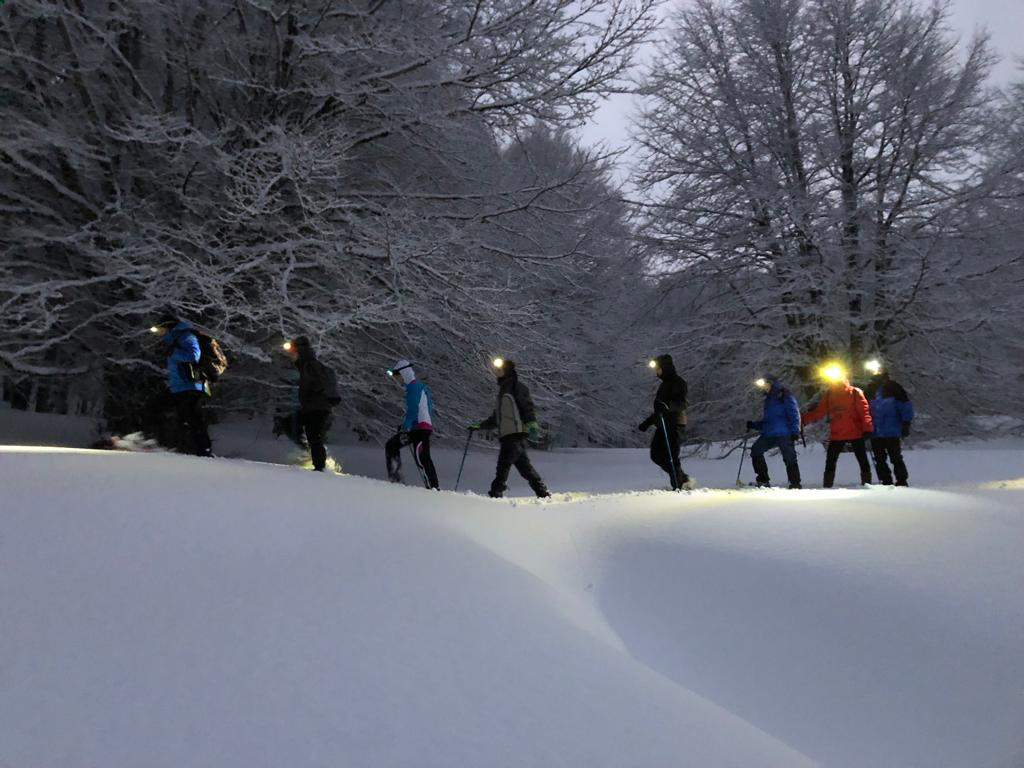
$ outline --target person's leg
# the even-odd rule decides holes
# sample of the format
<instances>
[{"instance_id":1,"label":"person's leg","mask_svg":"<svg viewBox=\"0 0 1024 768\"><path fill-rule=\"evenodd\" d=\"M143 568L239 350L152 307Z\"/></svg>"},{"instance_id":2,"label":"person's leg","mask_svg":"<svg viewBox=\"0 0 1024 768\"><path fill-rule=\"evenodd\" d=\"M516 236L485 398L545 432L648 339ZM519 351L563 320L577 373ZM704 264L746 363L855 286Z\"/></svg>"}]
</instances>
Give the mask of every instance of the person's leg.
<instances>
[{"instance_id":1,"label":"person's leg","mask_svg":"<svg viewBox=\"0 0 1024 768\"><path fill-rule=\"evenodd\" d=\"M895 475L895 484L899 486L907 486L909 477L908 471L902 453L901 437L894 437L888 445L888 452L892 462Z\"/></svg>"},{"instance_id":2,"label":"person's leg","mask_svg":"<svg viewBox=\"0 0 1024 768\"><path fill-rule=\"evenodd\" d=\"M522 449L514 463L517 470L520 474L526 480L537 497L542 498L550 496L548 489L529 459L525 439L522 442Z\"/></svg>"},{"instance_id":3,"label":"person's leg","mask_svg":"<svg viewBox=\"0 0 1024 768\"><path fill-rule=\"evenodd\" d=\"M776 443L780 450L785 465L790 489L801 489L801 480L795 444L791 437L787 436L785 437L776 438Z\"/></svg>"},{"instance_id":4,"label":"person's leg","mask_svg":"<svg viewBox=\"0 0 1024 768\"><path fill-rule=\"evenodd\" d=\"M439 490L439 484L435 466L434 466L430 453L430 442L431 432L428 430L413 430L410 434L410 439L413 445L415 458L420 468L425 474L431 489Z\"/></svg>"},{"instance_id":5,"label":"person's leg","mask_svg":"<svg viewBox=\"0 0 1024 768\"><path fill-rule=\"evenodd\" d=\"M327 422L329 415L328 411L313 411L302 414L304 430L309 447L314 471L324 471L326 463L326 451L325 442Z\"/></svg>"},{"instance_id":6,"label":"person's leg","mask_svg":"<svg viewBox=\"0 0 1024 768\"><path fill-rule=\"evenodd\" d=\"M765 486L770 485L770 478L766 460L764 455L775 443L774 439L761 434L755 441L750 450L751 461L755 474L755 480L758 486Z\"/></svg>"},{"instance_id":7,"label":"person's leg","mask_svg":"<svg viewBox=\"0 0 1024 768\"><path fill-rule=\"evenodd\" d=\"M870 462L868 458L866 446L864 438L851 441L855 456L859 465L861 477L861 484L871 484L872 480L872 475Z\"/></svg>"},{"instance_id":8,"label":"person's leg","mask_svg":"<svg viewBox=\"0 0 1024 768\"><path fill-rule=\"evenodd\" d=\"M879 481L884 485L892 485L893 480L891 472L886 459L886 454L891 438L885 438L873 437L871 441L871 446Z\"/></svg>"},{"instance_id":9,"label":"person's leg","mask_svg":"<svg viewBox=\"0 0 1024 768\"><path fill-rule=\"evenodd\" d=\"M674 427L669 427L669 439L671 455L677 481L677 490L683 487L690 479L686 472L682 469L681 462L680 453L684 430L684 426L678 426Z\"/></svg>"},{"instance_id":10,"label":"person's leg","mask_svg":"<svg viewBox=\"0 0 1024 768\"><path fill-rule=\"evenodd\" d=\"M507 481L510 470L519 455L521 441L515 438L508 437L500 439L500 446L495 475L488 495L494 498L501 498L507 487Z\"/></svg>"},{"instance_id":11,"label":"person's leg","mask_svg":"<svg viewBox=\"0 0 1024 768\"><path fill-rule=\"evenodd\" d=\"M823 487L830 488L833 486L838 457L846 441L832 440L827 444L825 469L823 479Z\"/></svg>"},{"instance_id":12,"label":"person's leg","mask_svg":"<svg viewBox=\"0 0 1024 768\"><path fill-rule=\"evenodd\" d=\"M385 451L387 474L388 478L393 482L402 482L401 469L401 451L402 443L401 434L396 434L387 441L385 445Z\"/></svg>"},{"instance_id":13,"label":"person's leg","mask_svg":"<svg viewBox=\"0 0 1024 768\"><path fill-rule=\"evenodd\" d=\"M212 445L209 434L204 405L206 396L204 392L196 392L193 401L193 406L192 410L193 416L193 439L196 449L196 454L202 456L210 456Z\"/></svg>"}]
</instances>

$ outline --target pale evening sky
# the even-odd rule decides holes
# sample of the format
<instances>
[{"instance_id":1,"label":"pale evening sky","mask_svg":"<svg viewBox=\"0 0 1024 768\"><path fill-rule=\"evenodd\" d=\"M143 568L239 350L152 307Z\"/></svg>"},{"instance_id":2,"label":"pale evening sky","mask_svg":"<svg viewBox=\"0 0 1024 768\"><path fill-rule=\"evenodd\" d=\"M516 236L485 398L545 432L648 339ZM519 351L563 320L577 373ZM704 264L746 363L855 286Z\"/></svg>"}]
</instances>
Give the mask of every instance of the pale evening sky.
<instances>
[{"instance_id":1,"label":"pale evening sky","mask_svg":"<svg viewBox=\"0 0 1024 768\"><path fill-rule=\"evenodd\" d=\"M983 28L989 32L993 49L1003 58L993 72L993 83L1001 85L1024 79L1024 72L1020 60L1024 55L1024 0L951 0L951 21L965 43L970 39L976 29ZM628 147L631 115L635 110L633 96L623 95L608 99L596 113L594 120L579 132L584 145L604 144L609 149ZM620 162L617 175L623 179L628 172L624 166L629 162L628 152ZM662 9L663 15L670 15L670 8L686 0L676 0Z\"/></svg>"}]
</instances>

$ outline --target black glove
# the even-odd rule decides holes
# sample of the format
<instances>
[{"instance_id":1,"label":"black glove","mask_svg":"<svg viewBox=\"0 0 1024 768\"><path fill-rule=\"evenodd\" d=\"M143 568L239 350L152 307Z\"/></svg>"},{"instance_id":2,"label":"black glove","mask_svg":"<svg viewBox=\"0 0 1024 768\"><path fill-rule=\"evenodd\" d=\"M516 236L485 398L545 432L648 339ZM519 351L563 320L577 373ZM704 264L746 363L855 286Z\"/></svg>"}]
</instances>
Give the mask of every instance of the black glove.
<instances>
[{"instance_id":1,"label":"black glove","mask_svg":"<svg viewBox=\"0 0 1024 768\"><path fill-rule=\"evenodd\" d=\"M745 426L746 430L750 431L755 429L754 424L754 422L750 421L746 421Z\"/></svg>"},{"instance_id":2,"label":"black glove","mask_svg":"<svg viewBox=\"0 0 1024 768\"><path fill-rule=\"evenodd\" d=\"M903 422L901 428L901 436L905 438L909 436L910 432L910 422Z\"/></svg>"},{"instance_id":3,"label":"black glove","mask_svg":"<svg viewBox=\"0 0 1024 768\"><path fill-rule=\"evenodd\" d=\"M791 435L791 439L794 444L798 443L800 439L800 437L799 433L795 433Z\"/></svg>"},{"instance_id":4,"label":"black glove","mask_svg":"<svg viewBox=\"0 0 1024 768\"><path fill-rule=\"evenodd\" d=\"M641 423L638 427L638 430L642 432L650 428L651 424L651 420L652 419L648 418Z\"/></svg>"}]
</instances>

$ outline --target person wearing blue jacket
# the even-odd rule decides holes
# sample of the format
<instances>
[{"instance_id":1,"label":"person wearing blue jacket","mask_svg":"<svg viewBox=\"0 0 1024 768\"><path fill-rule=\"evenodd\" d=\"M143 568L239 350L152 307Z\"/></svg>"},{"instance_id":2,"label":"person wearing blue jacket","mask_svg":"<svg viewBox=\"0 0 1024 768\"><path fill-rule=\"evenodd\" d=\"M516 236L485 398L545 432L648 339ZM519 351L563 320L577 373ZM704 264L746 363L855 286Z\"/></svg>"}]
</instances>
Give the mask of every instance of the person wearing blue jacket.
<instances>
[{"instance_id":1,"label":"person wearing blue jacket","mask_svg":"<svg viewBox=\"0 0 1024 768\"><path fill-rule=\"evenodd\" d=\"M799 405L795 397L788 389L784 388L775 376L759 380L758 387L765 391L762 420L746 422L746 429L761 432L751 449L751 459L758 487L770 487L770 479L764 454L772 448L778 448L783 456L790 489L801 489L801 478L795 446L800 434L800 414Z\"/></svg>"},{"instance_id":2,"label":"person wearing blue jacket","mask_svg":"<svg viewBox=\"0 0 1024 768\"><path fill-rule=\"evenodd\" d=\"M913 406L904 387L890 379L887 371L880 369L873 375L865 391L870 409L873 426L871 444L879 480L885 485L892 485L894 477L896 486L908 486L909 475L902 453L901 438L908 436L914 416ZM887 462L892 462L892 471Z\"/></svg>"},{"instance_id":3,"label":"person wearing blue jacket","mask_svg":"<svg viewBox=\"0 0 1024 768\"><path fill-rule=\"evenodd\" d=\"M199 342L191 325L174 317L167 317L153 328L157 333L162 332L161 341L167 353L167 382L178 425L178 451L203 456L211 456L211 443L203 410L203 400L205 396L205 386L197 368L201 353Z\"/></svg>"},{"instance_id":4,"label":"person wearing blue jacket","mask_svg":"<svg viewBox=\"0 0 1024 768\"><path fill-rule=\"evenodd\" d=\"M388 441L385 447L388 475L391 480L397 482L401 481L400 469L401 465L400 456L401 447L407 444L412 446L414 459L426 478L430 488L440 490L436 470L430 454L430 439L433 429L433 406L432 397L429 387L418 379L410 362L404 359L399 361L388 372L391 377L400 376L405 388L406 409L404 420L398 433Z\"/></svg>"}]
</instances>

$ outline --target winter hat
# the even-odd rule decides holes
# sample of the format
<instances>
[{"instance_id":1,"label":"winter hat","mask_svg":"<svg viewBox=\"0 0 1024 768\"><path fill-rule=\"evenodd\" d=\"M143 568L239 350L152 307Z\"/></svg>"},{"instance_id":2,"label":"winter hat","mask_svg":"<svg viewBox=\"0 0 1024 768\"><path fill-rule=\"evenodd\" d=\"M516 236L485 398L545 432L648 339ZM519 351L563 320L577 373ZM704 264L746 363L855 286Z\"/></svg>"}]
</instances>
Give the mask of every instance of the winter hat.
<instances>
[{"instance_id":1,"label":"winter hat","mask_svg":"<svg viewBox=\"0 0 1024 768\"><path fill-rule=\"evenodd\" d=\"M668 354L663 354L656 357L655 360L659 375L668 374L675 374L676 372L672 357Z\"/></svg>"},{"instance_id":2,"label":"winter hat","mask_svg":"<svg viewBox=\"0 0 1024 768\"><path fill-rule=\"evenodd\" d=\"M404 359L399 359L391 370L392 374L396 373L400 373L404 383L408 384L415 380L416 376L410 362Z\"/></svg>"},{"instance_id":3,"label":"winter hat","mask_svg":"<svg viewBox=\"0 0 1024 768\"><path fill-rule=\"evenodd\" d=\"M292 343L298 355L302 355L310 353L312 350L312 346L309 338L303 335L295 338Z\"/></svg>"}]
</instances>

